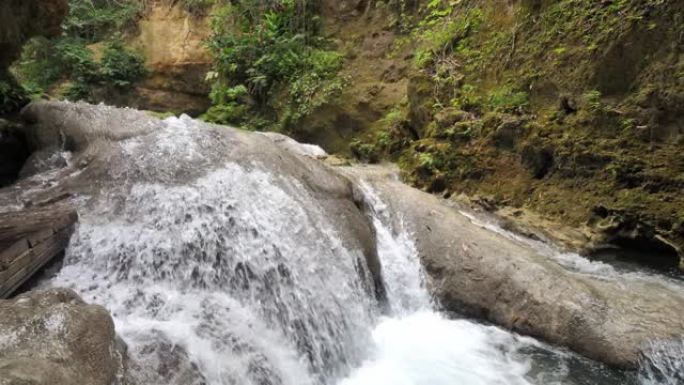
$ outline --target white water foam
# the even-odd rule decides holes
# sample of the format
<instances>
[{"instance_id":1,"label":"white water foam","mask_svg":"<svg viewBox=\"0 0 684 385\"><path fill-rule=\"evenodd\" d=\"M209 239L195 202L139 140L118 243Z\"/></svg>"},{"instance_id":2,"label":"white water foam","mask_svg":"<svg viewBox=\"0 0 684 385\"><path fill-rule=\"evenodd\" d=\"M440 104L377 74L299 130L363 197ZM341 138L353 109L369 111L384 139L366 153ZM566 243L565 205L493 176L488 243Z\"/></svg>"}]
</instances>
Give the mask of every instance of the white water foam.
<instances>
[{"instance_id":1,"label":"white water foam","mask_svg":"<svg viewBox=\"0 0 684 385\"><path fill-rule=\"evenodd\" d=\"M247 170L234 164L229 165L185 186L135 185L127 197L105 196L99 207L83 214L67 253L66 265L51 284L76 288L88 301L106 305L114 317L118 330L145 371L153 370L145 361L150 350L161 349L166 341L181 348L208 384L276 384L289 385L323 384L349 371L366 353L365 341L370 338L367 326L373 323L375 305L359 277L356 261L363 260L361 253L345 249L338 240L333 226L317 207L315 199L295 181L283 181L257 168ZM186 385L179 373L177 385Z\"/></svg>"},{"instance_id":2,"label":"white water foam","mask_svg":"<svg viewBox=\"0 0 684 385\"><path fill-rule=\"evenodd\" d=\"M401 318L389 318L380 323L373 332L373 340L376 350L373 357L347 379L341 381L340 385L524 385L531 384L525 377L530 364L514 355L519 343L515 336L493 327L487 327L463 320L449 320L434 311L423 310Z\"/></svg>"},{"instance_id":3,"label":"white water foam","mask_svg":"<svg viewBox=\"0 0 684 385\"><path fill-rule=\"evenodd\" d=\"M645 385L680 385L684 384L684 336L681 340L667 341L655 341L647 348L645 354L642 358L639 376L640 384Z\"/></svg>"},{"instance_id":4,"label":"white water foam","mask_svg":"<svg viewBox=\"0 0 684 385\"><path fill-rule=\"evenodd\" d=\"M392 227L392 216L378 194L366 182L361 182L360 186L365 197L376 232L378 253L383 271L383 277L391 312L374 328L372 341L374 349L370 358L347 378L339 382L339 385L453 385L459 384L480 385L517 385L530 384L525 377L529 366L527 361L513 356L519 344L514 335L493 327L482 326L466 320L450 320L433 310L433 304L426 288L424 274L413 240L400 218Z\"/></svg>"},{"instance_id":5,"label":"white water foam","mask_svg":"<svg viewBox=\"0 0 684 385\"><path fill-rule=\"evenodd\" d=\"M607 370L601 365L565 351L552 348L531 338L519 336L497 327L484 325L465 319L450 319L435 310L425 285L425 277L412 236L406 229L400 215L390 213L380 197L368 183L361 182L360 186L370 211L377 236L377 246L391 310L375 327L372 335L373 351L370 357L348 377L340 381L338 385L586 385L594 383L602 385L620 385L635 384L632 377Z\"/></svg>"}]
</instances>

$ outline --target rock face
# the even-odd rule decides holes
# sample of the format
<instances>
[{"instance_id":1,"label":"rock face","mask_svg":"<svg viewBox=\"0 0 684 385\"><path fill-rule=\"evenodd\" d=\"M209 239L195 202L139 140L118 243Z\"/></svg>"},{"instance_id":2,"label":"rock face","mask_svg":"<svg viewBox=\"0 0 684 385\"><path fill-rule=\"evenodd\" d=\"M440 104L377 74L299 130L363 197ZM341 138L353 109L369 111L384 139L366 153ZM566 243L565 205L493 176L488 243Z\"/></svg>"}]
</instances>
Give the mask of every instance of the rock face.
<instances>
[{"instance_id":1,"label":"rock face","mask_svg":"<svg viewBox=\"0 0 684 385\"><path fill-rule=\"evenodd\" d=\"M212 65L211 57L206 45L206 40L211 34L209 17L204 15L193 15L186 12L179 6L169 6L168 2L158 1L151 6L149 13L138 23L139 34L131 41L131 45L141 51L144 55L149 75L136 89L136 102L139 108L160 111L170 111L183 112L196 115L205 111L210 106L209 93L209 85L205 78Z\"/></svg>"},{"instance_id":2,"label":"rock face","mask_svg":"<svg viewBox=\"0 0 684 385\"><path fill-rule=\"evenodd\" d=\"M466 217L434 196L409 187L383 173L356 170L352 173L368 179L396 215L396 220L402 219L414 233L417 249L430 280L431 289L445 309L460 312L486 319L515 331L567 346L589 357L623 368L637 368L640 353L653 340L679 338L684 334L684 294L680 287L664 285L653 280L630 277L623 275L598 277L565 268L549 257L542 255L526 244L509 239L475 225Z\"/></svg>"},{"instance_id":3,"label":"rock face","mask_svg":"<svg viewBox=\"0 0 684 385\"><path fill-rule=\"evenodd\" d=\"M55 289L49 291L25 293L12 300L0 301L0 385L71 385L75 384L104 385L119 384L123 371L124 353L116 339L112 319L103 307L85 304L75 293L69 290Z\"/></svg>"}]
</instances>

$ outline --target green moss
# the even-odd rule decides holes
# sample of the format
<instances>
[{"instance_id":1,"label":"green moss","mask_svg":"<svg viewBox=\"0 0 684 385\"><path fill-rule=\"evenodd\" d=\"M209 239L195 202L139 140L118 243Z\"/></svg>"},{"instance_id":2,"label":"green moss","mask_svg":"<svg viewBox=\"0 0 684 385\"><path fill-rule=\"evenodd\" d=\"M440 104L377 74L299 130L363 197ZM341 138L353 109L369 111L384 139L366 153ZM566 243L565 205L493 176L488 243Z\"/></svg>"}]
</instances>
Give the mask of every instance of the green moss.
<instances>
[{"instance_id":1,"label":"green moss","mask_svg":"<svg viewBox=\"0 0 684 385\"><path fill-rule=\"evenodd\" d=\"M575 225L587 223L596 207L607 207L626 213L683 247L684 235L672 229L673 218L684 218L684 199L681 195L684 155L681 150L681 124L684 114L684 60L675 43L684 32L684 3L652 0L624 0L605 2L568 0L552 1L525 1L504 9L484 0L443 1L424 2L420 16L409 32L417 47L408 88L407 128L395 131L391 140L402 145L394 147L389 156L397 160L409 181L432 192L445 189L492 196L497 203L524 206ZM451 119L451 113L462 112L466 118ZM374 144L374 135L366 139Z\"/></svg>"},{"instance_id":2,"label":"green moss","mask_svg":"<svg viewBox=\"0 0 684 385\"><path fill-rule=\"evenodd\" d=\"M307 1L272 0L266 8L261 3L244 0L225 5L217 10L213 22L213 34L209 44L215 63L212 97L214 106L208 114L213 121L236 124L238 120L245 124L257 119L260 127L267 120L269 127L296 134L297 126L303 119L332 101L341 94L347 80L337 75L343 63L343 56L329 47L328 41L320 35L320 23L317 5ZM226 101L223 95L236 87L241 87L247 91L247 97L240 101L244 106L234 106L235 101Z\"/></svg>"}]
</instances>

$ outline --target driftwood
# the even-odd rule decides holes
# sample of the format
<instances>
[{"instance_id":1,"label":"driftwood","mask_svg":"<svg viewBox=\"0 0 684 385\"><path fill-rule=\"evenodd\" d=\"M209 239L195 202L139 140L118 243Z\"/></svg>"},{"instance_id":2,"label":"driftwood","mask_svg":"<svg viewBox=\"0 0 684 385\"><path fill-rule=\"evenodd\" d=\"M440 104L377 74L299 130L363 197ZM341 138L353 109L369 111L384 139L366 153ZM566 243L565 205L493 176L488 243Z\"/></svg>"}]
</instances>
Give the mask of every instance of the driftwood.
<instances>
[{"instance_id":1,"label":"driftwood","mask_svg":"<svg viewBox=\"0 0 684 385\"><path fill-rule=\"evenodd\" d=\"M8 213L0 213L0 298L6 298L10 296L25 282L39 271L50 260L64 251L68 244L74 225L78 218L75 210L63 205L53 205L44 207L35 208Z\"/></svg>"}]
</instances>

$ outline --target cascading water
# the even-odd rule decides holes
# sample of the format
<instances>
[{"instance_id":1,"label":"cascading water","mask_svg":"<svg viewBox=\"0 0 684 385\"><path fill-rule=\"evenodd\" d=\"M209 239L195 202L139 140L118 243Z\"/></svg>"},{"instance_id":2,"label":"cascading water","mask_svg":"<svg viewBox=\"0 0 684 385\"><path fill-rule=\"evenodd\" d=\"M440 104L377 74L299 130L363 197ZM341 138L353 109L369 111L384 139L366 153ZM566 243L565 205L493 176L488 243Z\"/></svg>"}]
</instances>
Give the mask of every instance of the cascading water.
<instances>
[{"instance_id":1,"label":"cascading water","mask_svg":"<svg viewBox=\"0 0 684 385\"><path fill-rule=\"evenodd\" d=\"M296 183L282 181L289 191L277 186L270 175L259 169L248 171L234 164L229 164L187 186L136 185L115 217L107 215L111 203L108 199L101 208L84 215L69 248L65 267L54 284L75 286L92 301L108 305L119 329L136 354L149 347L136 345L142 336L160 332L173 343L182 345L209 384L291 384L324 383L349 369L363 353L367 327L373 320L373 302L364 289L353 263L357 258L339 244L332 224L315 209L315 201Z\"/></svg>"},{"instance_id":2,"label":"cascading water","mask_svg":"<svg viewBox=\"0 0 684 385\"><path fill-rule=\"evenodd\" d=\"M374 225L378 244L378 252L383 270L383 277L391 312L381 318L373 333L374 348L370 358L338 385L514 385L637 384L634 376L609 370L601 365L568 352L552 348L533 339L519 336L493 326L484 325L465 319L449 319L436 311L429 295L415 246L401 219L394 220L380 197L368 184L361 182L361 188Z\"/></svg>"},{"instance_id":3,"label":"cascading water","mask_svg":"<svg viewBox=\"0 0 684 385\"><path fill-rule=\"evenodd\" d=\"M80 222L68 249L64 268L47 284L74 288L88 301L105 305L113 315L119 335L127 342L133 378L140 384L279 385L400 385L637 384L636 376L606 369L602 365L488 325L439 314L430 298L412 237L369 185L361 184L366 210L374 228L388 306L381 306L375 298L371 270L363 253L347 244L337 218L327 211L326 200L337 199L305 184L306 178L280 173L274 165L283 159L271 159L269 165L253 159L229 160L223 154L235 151L238 140L218 130L185 117L167 119L162 127L135 135L123 135L99 154L108 168L104 177L86 168L69 175L77 179L92 174L102 177L89 183L78 198ZM651 385L650 378L662 378L662 374L643 372L641 383ZM103 108L98 114L113 113Z\"/></svg>"}]
</instances>

